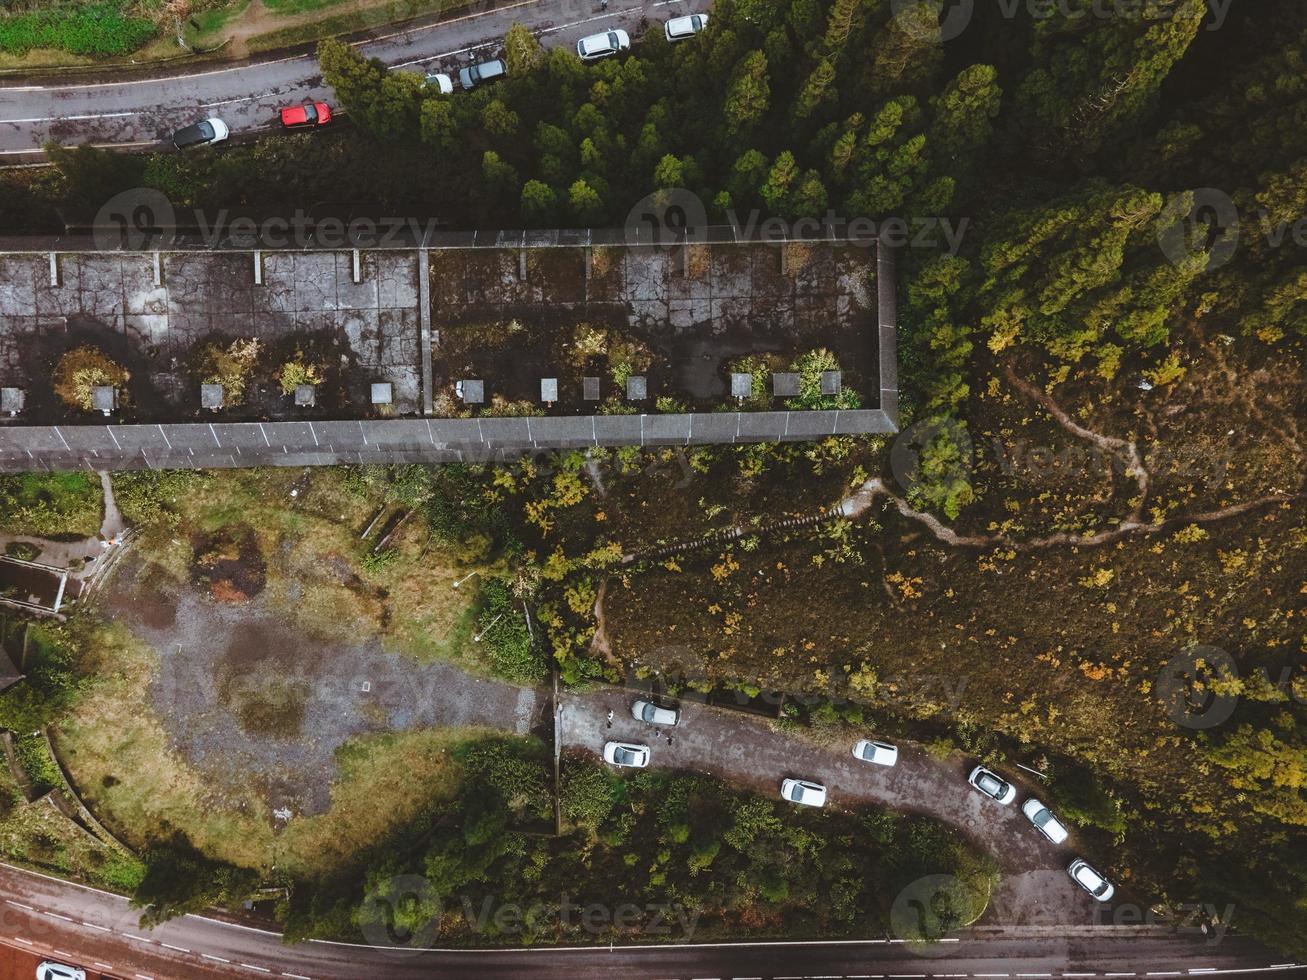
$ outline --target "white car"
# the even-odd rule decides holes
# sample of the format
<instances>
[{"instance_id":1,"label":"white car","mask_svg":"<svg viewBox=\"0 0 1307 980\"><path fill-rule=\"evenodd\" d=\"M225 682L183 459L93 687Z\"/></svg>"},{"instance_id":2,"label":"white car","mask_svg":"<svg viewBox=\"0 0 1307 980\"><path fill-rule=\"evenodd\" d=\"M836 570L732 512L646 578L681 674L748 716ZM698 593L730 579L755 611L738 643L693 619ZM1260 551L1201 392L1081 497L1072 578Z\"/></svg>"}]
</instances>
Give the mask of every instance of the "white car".
<instances>
[{"instance_id":1,"label":"white car","mask_svg":"<svg viewBox=\"0 0 1307 980\"><path fill-rule=\"evenodd\" d=\"M217 117L210 117L177 131L171 139L175 148L181 150L197 146L208 145L223 142L229 138L230 130L226 123Z\"/></svg>"},{"instance_id":2,"label":"white car","mask_svg":"<svg viewBox=\"0 0 1307 980\"><path fill-rule=\"evenodd\" d=\"M669 727L677 726L679 719L679 713L677 709L662 707L650 701L641 699L634 702L631 709L632 715L635 719L644 722Z\"/></svg>"},{"instance_id":3,"label":"white car","mask_svg":"<svg viewBox=\"0 0 1307 980\"><path fill-rule=\"evenodd\" d=\"M977 766L968 777L968 782L978 791L1004 805L1009 805L1015 800L1017 793L1015 788L993 772L981 766Z\"/></svg>"},{"instance_id":4,"label":"white car","mask_svg":"<svg viewBox=\"0 0 1307 980\"><path fill-rule=\"evenodd\" d=\"M53 961L42 961L36 969L37 980L86 980L86 973L82 969Z\"/></svg>"},{"instance_id":5,"label":"white car","mask_svg":"<svg viewBox=\"0 0 1307 980\"><path fill-rule=\"evenodd\" d=\"M1074 881L1078 884L1094 898L1101 902L1108 902L1114 895L1114 886L1081 858L1076 858L1068 867L1068 872Z\"/></svg>"},{"instance_id":6,"label":"white car","mask_svg":"<svg viewBox=\"0 0 1307 980\"><path fill-rule=\"evenodd\" d=\"M615 29L610 31L585 37L578 41L576 48L578 56L584 61L592 61L615 55L630 48L631 43L627 31Z\"/></svg>"},{"instance_id":7,"label":"white car","mask_svg":"<svg viewBox=\"0 0 1307 980\"><path fill-rule=\"evenodd\" d=\"M644 768L649 765L650 757L649 747L644 745L614 741L609 741L604 746L603 757L606 762L619 767Z\"/></svg>"},{"instance_id":8,"label":"white car","mask_svg":"<svg viewBox=\"0 0 1307 980\"><path fill-rule=\"evenodd\" d=\"M781 795L785 800L802 805L816 807L824 807L827 797L827 790L825 786L811 781L788 778L781 782Z\"/></svg>"},{"instance_id":9,"label":"white car","mask_svg":"<svg viewBox=\"0 0 1307 980\"><path fill-rule=\"evenodd\" d=\"M855 744L852 750L853 756L861 761L891 767L897 763L898 751L897 747L888 743L865 739L861 739Z\"/></svg>"},{"instance_id":10,"label":"white car","mask_svg":"<svg viewBox=\"0 0 1307 980\"><path fill-rule=\"evenodd\" d=\"M1060 845L1068 839L1069 834L1066 828L1050 809L1037 799L1031 797L1023 804L1022 811L1036 829L1055 845Z\"/></svg>"},{"instance_id":11,"label":"white car","mask_svg":"<svg viewBox=\"0 0 1307 980\"><path fill-rule=\"evenodd\" d=\"M436 72L425 75L425 83L435 88L442 95L452 94L454 90L453 81L449 74Z\"/></svg>"},{"instance_id":12,"label":"white car","mask_svg":"<svg viewBox=\"0 0 1307 980\"><path fill-rule=\"evenodd\" d=\"M673 42L690 37L702 31L706 25L709 19L707 14L696 14L673 18L665 24L665 34L668 41Z\"/></svg>"}]
</instances>

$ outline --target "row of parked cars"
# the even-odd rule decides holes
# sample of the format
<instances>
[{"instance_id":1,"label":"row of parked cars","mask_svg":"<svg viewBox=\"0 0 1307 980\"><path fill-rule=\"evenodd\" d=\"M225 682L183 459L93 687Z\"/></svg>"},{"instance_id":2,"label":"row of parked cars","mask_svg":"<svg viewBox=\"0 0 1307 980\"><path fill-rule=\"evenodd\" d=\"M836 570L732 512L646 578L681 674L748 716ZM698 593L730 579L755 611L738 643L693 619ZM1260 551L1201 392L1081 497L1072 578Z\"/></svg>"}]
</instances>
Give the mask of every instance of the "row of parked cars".
<instances>
[{"instance_id":1,"label":"row of parked cars","mask_svg":"<svg viewBox=\"0 0 1307 980\"><path fill-rule=\"evenodd\" d=\"M576 52L581 61L592 62L614 56L630 49L632 40L626 30L612 29L581 38L576 45ZM501 59L492 59L462 68L458 73L458 86L466 91L507 78L507 64ZM665 23L664 32L669 43L692 37L703 30L708 22L708 14L695 14L671 19ZM455 89L453 76L444 72L433 72L426 75L426 82L442 94L452 94Z\"/></svg>"},{"instance_id":2,"label":"row of parked cars","mask_svg":"<svg viewBox=\"0 0 1307 980\"><path fill-rule=\"evenodd\" d=\"M1022 806L1022 812L1036 830L1053 845L1061 846L1070 838L1067 828L1043 802L1031 796ZM1018 795L1016 787L985 766L976 766L968 776L968 782L977 791L1001 805L1011 805ZM805 806L822 807L827 803L828 791L826 785L806 779L786 778L780 783L780 795L785 801ZM1114 886L1082 858L1077 857L1066 869L1076 883L1098 901L1107 902L1114 896ZM649 765L651 754L649 746L632 742L608 741L603 750L603 758L611 764L622 767L643 768ZM852 746L852 756L861 762L887 767L897 765L899 750L894 744L870 739L861 739ZM680 722L680 714L677 709L660 706L642 698L633 703L631 713L636 720L671 728Z\"/></svg>"},{"instance_id":3,"label":"row of parked cars","mask_svg":"<svg viewBox=\"0 0 1307 980\"><path fill-rule=\"evenodd\" d=\"M625 30L614 29L582 38L576 45L577 54L583 61L592 62L616 55L631 48L631 38ZM216 117L210 117L176 131L172 139L175 149L184 149L224 142L230 137L230 129L224 121ZM286 130L310 129L326 125L332 121L332 110L328 104L318 101L284 107L279 110L279 121ZM493 59L461 68L458 73L459 86L465 91L507 78L507 64L501 59ZM702 31L708 23L708 14L696 14L669 19L663 28L667 41L674 42L692 37ZM425 81L443 94L453 94L455 81L448 73L436 72L426 75Z\"/></svg>"}]
</instances>

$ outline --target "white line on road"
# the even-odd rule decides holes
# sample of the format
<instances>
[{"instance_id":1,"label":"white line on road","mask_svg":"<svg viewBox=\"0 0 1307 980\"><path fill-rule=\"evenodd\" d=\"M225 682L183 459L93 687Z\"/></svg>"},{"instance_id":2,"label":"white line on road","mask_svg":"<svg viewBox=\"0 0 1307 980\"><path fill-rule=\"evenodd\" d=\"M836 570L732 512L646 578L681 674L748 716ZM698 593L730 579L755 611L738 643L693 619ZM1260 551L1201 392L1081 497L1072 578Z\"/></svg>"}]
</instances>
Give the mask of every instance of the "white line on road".
<instances>
[{"instance_id":1,"label":"white line on road","mask_svg":"<svg viewBox=\"0 0 1307 980\"><path fill-rule=\"evenodd\" d=\"M98 113L92 114L50 117L39 117L12 119L0 119L4 123L34 123L52 121L81 121L104 118L115 118L139 115L138 110L128 112Z\"/></svg>"},{"instance_id":2,"label":"white line on road","mask_svg":"<svg viewBox=\"0 0 1307 980\"><path fill-rule=\"evenodd\" d=\"M20 937L15 937L15 940L28 946L32 946L35 944L31 941Z\"/></svg>"},{"instance_id":3,"label":"white line on road","mask_svg":"<svg viewBox=\"0 0 1307 980\"><path fill-rule=\"evenodd\" d=\"M105 933L111 933L113 930L107 927L84 921L80 924L85 927Z\"/></svg>"},{"instance_id":4,"label":"white line on road","mask_svg":"<svg viewBox=\"0 0 1307 980\"><path fill-rule=\"evenodd\" d=\"M112 970L113 968L112 964L105 963L100 961L96 961L92 963L96 968L104 970Z\"/></svg>"},{"instance_id":5,"label":"white line on road","mask_svg":"<svg viewBox=\"0 0 1307 980\"><path fill-rule=\"evenodd\" d=\"M127 939L151 945L155 944L155 940L145 937L137 936L133 934L123 933L122 935Z\"/></svg>"},{"instance_id":6,"label":"white line on road","mask_svg":"<svg viewBox=\"0 0 1307 980\"><path fill-rule=\"evenodd\" d=\"M271 973L271 970L265 967L244 963L238 964L242 967L252 970L265 973Z\"/></svg>"},{"instance_id":7,"label":"white line on road","mask_svg":"<svg viewBox=\"0 0 1307 980\"><path fill-rule=\"evenodd\" d=\"M311 978L301 975L291 973L283 972L281 975L284 977L291 978L291 980L311 980Z\"/></svg>"},{"instance_id":8,"label":"white line on road","mask_svg":"<svg viewBox=\"0 0 1307 980\"><path fill-rule=\"evenodd\" d=\"M202 958L224 963L230 963L230 960L219 956L205 953L201 954Z\"/></svg>"},{"instance_id":9,"label":"white line on road","mask_svg":"<svg viewBox=\"0 0 1307 980\"><path fill-rule=\"evenodd\" d=\"M74 922L71 918L58 913L42 910L41 914L45 915L49 917L68 922Z\"/></svg>"},{"instance_id":10,"label":"white line on road","mask_svg":"<svg viewBox=\"0 0 1307 980\"><path fill-rule=\"evenodd\" d=\"M20 908L33 913L35 910L32 906L10 900L6 900L6 903L12 906Z\"/></svg>"},{"instance_id":11,"label":"white line on road","mask_svg":"<svg viewBox=\"0 0 1307 980\"><path fill-rule=\"evenodd\" d=\"M190 949L173 945L165 942L160 942L160 945L166 948L185 953L191 953Z\"/></svg>"}]
</instances>

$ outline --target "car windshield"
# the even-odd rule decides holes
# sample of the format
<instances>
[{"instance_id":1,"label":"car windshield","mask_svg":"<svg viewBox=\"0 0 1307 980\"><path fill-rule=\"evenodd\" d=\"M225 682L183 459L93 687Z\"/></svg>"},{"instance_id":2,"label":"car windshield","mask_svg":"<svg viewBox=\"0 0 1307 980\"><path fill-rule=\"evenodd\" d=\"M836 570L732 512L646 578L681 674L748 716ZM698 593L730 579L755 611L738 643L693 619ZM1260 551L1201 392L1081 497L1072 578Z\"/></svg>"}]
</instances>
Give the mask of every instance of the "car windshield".
<instances>
[{"instance_id":1,"label":"car windshield","mask_svg":"<svg viewBox=\"0 0 1307 980\"><path fill-rule=\"evenodd\" d=\"M305 120L311 123L317 121L317 113L316 108L312 105L305 105L304 110Z\"/></svg>"},{"instance_id":2,"label":"car windshield","mask_svg":"<svg viewBox=\"0 0 1307 980\"><path fill-rule=\"evenodd\" d=\"M617 49L619 46L618 35L614 32L610 32L607 36L607 46L613 49Z\"/></svg>"},{"instance_id":3,"label":"car windshield","mask_svg":"<svg viewBox=\"0 0 1307 980\"><path fill-rule=\"evenodd\" d=\"M196 128L204 139L212 139L215 135L213 127L208 121L204 121L197 124Z\"/></svg>"},{"instance_id":4,"label":"car windshield","mask_svg":"<svg viewBox=\"0 0 1307 980\"><path fill-rule=\"evenodd\" d=\"M1032 819L1035 826L1042 828L1046 826L1052 818L1052 814L1046 807L1036 812Z\"/></svg>"},{"instance_id":5,"label":"car windshield","mask_svg":"<svg viewBox=\"0 0 1307 980\"><path fill-rule=\"evenodd\" d=\"M791 790L790 797L791 801L799 802L803 799L804 793L804 788L798 784L794 784Z\"/></svg>"},{"instance_id":6,"label":"car windshield","mask_svg":"<svg viewBox=\"0 0 1307 980\"><path fill-rule=\"evenodd\" d=\"M653 721L656 713L656 707L651 703L646 703L642 710L642 720L649 722Z\"/></svg>"}]
</instances>

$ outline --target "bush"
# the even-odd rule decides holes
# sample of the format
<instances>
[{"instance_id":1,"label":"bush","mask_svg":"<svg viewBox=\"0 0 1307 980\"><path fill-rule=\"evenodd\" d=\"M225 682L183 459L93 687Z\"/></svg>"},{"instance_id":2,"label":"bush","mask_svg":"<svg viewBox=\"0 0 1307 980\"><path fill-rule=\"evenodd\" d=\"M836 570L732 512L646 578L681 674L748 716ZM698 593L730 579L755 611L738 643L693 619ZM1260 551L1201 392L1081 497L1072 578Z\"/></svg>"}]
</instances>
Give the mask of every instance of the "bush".
<instances>
[{"instance_id":1,"label":"bush","mask_svg":"<svg viewBox=\"0 0 1307 980\"><path fill-rule=\"evenodd\" d=\"M600 826L612 811L615 801L613 776L606 770L595 764L568 762L563 770L562 779L561 805L564 814L571 823L594 830Z\"/></svg>"},{"instance_id":2,"label":"bush","mask_svg":"<svg viewBox=\"0 0 1307 980\"><path fill-rule=\"evenodd\" d=\"M483 631L482 640L489 650L491 666L497 674L519 683L533 683L542 680L546 673L545 665L533 642L525 618L525 611L512 595L507 584L502 579L492 578L483 583L480 596L482 610L479 619L479 630Z\"/></svg>"},{"instance_id":3,"label":"bush","mask_svg":"<svg viewBox=\"0 0 1307 980\"><path fill-rule=\"evenodd\" d=\"M219 384L223 387L224 406L236 406L243 403L249 377L254 368L262 346L256 338L234 340L225 347L215 343L208 344L201 353L200 379L202 384Z\"/></svg>"},{"instance_id":4,"label":"bush","mask_svg":"<svg viewBox=\"0 0 1307 980\"><path fill-rule=\"evenodd\" d=\"M74 54L95 57L106 57L125 54L140 48L159 32L157 26L149 20L125 16L118 3L108 2L77 8L54 8L0 18L0 51L21 55L38 48L55 49Z\"/></svg>"},{"instance_id":5,"label":"bush","mask_svg":"<svg viewBox=\"0 0 1307 980\"><path fill-rule=\"evenodd\" d=\"M62 356L53 373L54 392L69 406L88 411L92 409L92 389L97 386L124 387L130 376L128 372L97 348L84 346L70 349Z\"/></svg>"},{"instance_id":6,"label":"bush","mask_svg":"<svg viewBox=\"0 0 1307 980\"><path fill-rule=\"evenodd\" d=\"M47 474L30 473L0 476L0 528L11 532L43 536L66 535L91 536L99 529L102 498L99 481L81 471Z\"/></svg>"},{"instance_id":7,"label":"bush","mask_svg":"<svg viewBox=\"0 0 1307 980\"><path fill-rule=\"evenodd\" d=\"M277 375L282 394L293 394L299 385L321 385L326 377L320 365L306 363L303 354L299 352L294 359L283 364Z\"/></svg>"}]
</instances>

